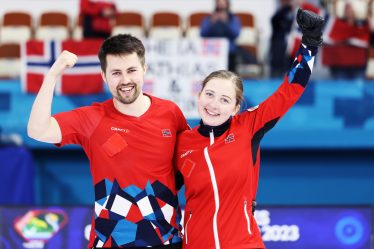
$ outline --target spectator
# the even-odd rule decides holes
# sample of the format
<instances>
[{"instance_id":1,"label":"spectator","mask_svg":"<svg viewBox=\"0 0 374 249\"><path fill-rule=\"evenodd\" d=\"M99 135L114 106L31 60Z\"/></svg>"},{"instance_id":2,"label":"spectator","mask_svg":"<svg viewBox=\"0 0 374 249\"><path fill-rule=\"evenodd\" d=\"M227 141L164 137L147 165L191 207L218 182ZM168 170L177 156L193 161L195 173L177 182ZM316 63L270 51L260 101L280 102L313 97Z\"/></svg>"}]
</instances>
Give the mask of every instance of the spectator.
<instances>
[{"instance_id":1,"label":"spectator","mask_svg":"<svg viewBox=\"0 0 374 249\"><path fill-rule=\"evenodd\" d=\"M241 28L241 23L238 17L231 12L229 0L216 0L214 12L209 16L203 19L201 26L201 36L207 38L227 38L229 42L229 47L228 68L232 71L236 71L236 65L240 62L244 62L249 64L257 62L253 55L250 54L245 50L236 45L235 40L239 36Z\"/></svg>"},{"instance_id":2,"label":"spectator","mask_svg":"<svg viewBox=\"0 0 374 249\"><path fill-rule=\"evenodd\" d=\"M287 37L291 29L294 18L294 14L292 9L291 0L280 0L280 7L272 17L271 19L272 31L271 41L270 48L270 61L271 73L270 71L272 77L283 77L288 68L288 61L286 56L287 42Z\"/></svg>"},{"instance_id":3,"label":"spectator","mask_svg":"<svg viewBox=\"0 0 374 249\"><path fill-rule=\"evenodd\" d=\"M295 21L296 11L299 8L310 11L320 16L324 16L324 11L309 1L305 0L280 0L280 7L273 16L271 20L272 29L272 33L270 45L270 75L273 77L283 77L291 64L292 64L299 47L300 47L302 33Z\"/></svg>"},{"instance_id":4,"label":"spectator","mask_svg":"<svg viewBox=\"0 0 374 249\"><path fill-rule=\"evenodd\" d=\"M288 62L289 60L288 66L292 64L299 47L300 47L302 34L301 31L295 21L294 21L291 28L288 38L287 57ZM325 13L322 9L317 6L306 0L292 0L291 3L292 1L293 18L295 19L297 9L299 8L310 11L320 16L323 16L326 21L328 19L326 18Z\"/></svg>"},{"instance_id":5,"label":"spectator","mask_svg":"<svg viewBox=\"0 0 374 249\"><path fill-rule=\"evenodd\" d=\"M346 2L344 10L344 16L341 18L331 18L328 23L326 29L326 34L325 38L326 46L324 47L323 62L325 65L329 66L332 78L349 79L361 78L365 76L365 72L367 59L367 50L369 46L370 34L370 30L368 22L366 19L358 19L351 2Z\"/></svg>"},{"instance_id":6,"label":"spectator","mask_svg":"<svg viewBox=\"0 0 374 249\"><path fill-rule=\"evenodd\" d=\"M105 39L111 35L112 28L115 24L116 6L114 0L80 0L80 12L83 17L83 38L101 38Z\"/></svg>"}]
</instances>

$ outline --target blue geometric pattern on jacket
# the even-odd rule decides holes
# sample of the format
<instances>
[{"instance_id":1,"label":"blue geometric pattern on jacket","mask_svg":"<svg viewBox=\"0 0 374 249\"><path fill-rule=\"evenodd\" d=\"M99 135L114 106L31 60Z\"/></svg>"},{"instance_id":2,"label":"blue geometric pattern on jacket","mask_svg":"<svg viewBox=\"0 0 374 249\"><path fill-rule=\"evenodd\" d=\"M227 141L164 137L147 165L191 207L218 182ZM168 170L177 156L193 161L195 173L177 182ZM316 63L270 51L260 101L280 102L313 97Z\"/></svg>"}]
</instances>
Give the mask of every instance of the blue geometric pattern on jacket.
<instances>
[{"instance_id":1,"label":"blue geometric pattern on jacket","mask_svg":"<svg viewBox=\"0 0 374 249\"><path fill-rule=\"evenodd\" d=\"M299 50L298 50L294 61L288 74L288 80L290 83L294 83L299 84L304 87L307 85L310 76L313 68L314 60L316 53L317 55L318 48L316 47L307 47L302 44L301 43Z\"/></svg>"},{"instance_id":2,"label":"blue geometric pattern on jacket","mask_svg":"<svg viewBox=\"0 0 374 249\"><path fill-rule=\"evenodd\" d=\"M113 183L107 179L105 179L95 185L95 233L97 236L94 242L95 247L109 244L113 247L125 246L134 247L139 247L154 246L180 242L181 240L178 236L178 225L181 217L178 205L178 198L164 185L158 181L151 183L148 181L145 188L141 189L136 186L132 185L122 189L115 179Z\"/></svg>"}]
</instances>

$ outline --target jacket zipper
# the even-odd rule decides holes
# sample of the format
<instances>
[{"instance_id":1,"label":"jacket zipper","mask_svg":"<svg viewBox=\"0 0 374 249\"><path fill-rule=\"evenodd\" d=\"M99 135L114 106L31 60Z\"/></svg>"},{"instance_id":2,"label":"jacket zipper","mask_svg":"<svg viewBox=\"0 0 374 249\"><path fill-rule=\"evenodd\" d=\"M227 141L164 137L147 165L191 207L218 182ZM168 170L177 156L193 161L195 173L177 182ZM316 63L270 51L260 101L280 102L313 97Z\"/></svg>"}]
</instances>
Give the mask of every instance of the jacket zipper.
<instances>
[{"instance_id":1,"label":"jacket zipper","mask_svg":"<svg viewBox=\"0 0 374 249\"><path fill-rule=\"evenodd\" d=\"M247 207L247 200L245 200L244 203L244 212L247 223L247 229L249 234L252 235L250 224L250 218L248 214Z\"/></svg>"},{"instance_id":2,"label":"jacket zipper","mask_svg":"<svg viewBox=\"0 0 374 249\"><path fill-rule=\"evenodd\" d=\"M213 130L211 130L209 134L210 140L210 146L213 145L214 141L215 141L214 136Z\"/></svg>"},{"instance_id":3,"label":"jacket zipper","mask_svg":"<svg viewBox=\"0 0 374 249\"><path fill-rule=\"evenodd\" d=\"M215 210L213 218L213 232L215 245L215 249L220 249L220 244L219 240L218 231L217 219L220 203L217 183L214 170L208 151L208 147L204 147L204 155L208 168L212 184L214 196L215 206ZM210 137L211 139L210 144L211 146L214 142L214 136L213 131L211 131Z\"/></svg>"},{"instance_id":4,"label":"jacket zipper","mask_svg":"<svg viewBox=\"0 0 374 249\"><path fill-rule=\"evenodd\" d=\"M187 227L188 229L188 224L190 221L192 217L192 211L190 211L188 220L187 220L185 228L185 241L187 245L188 243L188 234Z\"/></svg>"}]
</instances>

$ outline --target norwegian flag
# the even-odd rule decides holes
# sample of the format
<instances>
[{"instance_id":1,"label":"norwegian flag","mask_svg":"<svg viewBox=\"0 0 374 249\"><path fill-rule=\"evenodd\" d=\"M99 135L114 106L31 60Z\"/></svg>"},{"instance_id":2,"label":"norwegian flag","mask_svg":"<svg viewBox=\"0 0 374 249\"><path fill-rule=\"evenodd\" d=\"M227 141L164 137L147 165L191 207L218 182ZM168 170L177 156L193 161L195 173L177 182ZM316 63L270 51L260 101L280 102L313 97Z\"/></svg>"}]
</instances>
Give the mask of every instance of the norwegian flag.
<instances>
[{"instance_id":1,"label":"norwegian flag","mask_svg":"<svg viewBox=\"0 0 374 249\"><path fill-rule=\"evenodd\" d=\"M367 51L369 46L370 36L370 30L368 22L359 22L354 25L352 25L342 19L334 18L330 18L326 26L324 38L325 46L323 47L322 60L323 65L332 66L366 66L368 54Z\"/></svg>"},{"instance_id":2,"label":"norwegian flag","mask_svg":"<svg viewBox=\"0 0 374 249\"><path fill-rule=\"evenodd\" d=\"M232 133L228 135L225 139L225 144L231 143L231 142L235 141L235 135Z\"/></svg>"},{"instance_id":3,"label":"norwegian flag","mask_svg":"<svg viewBox=\"0 0 374 249\"><path fill-rule=\"evenodd\" d=\"M163 129L162 132L162 136L165 137L172 137L172 133L171 133L170 129Z\"/></svg>"},{"instance_id":4,"label":"norwegian flag","mask_svg":"<svg viewBox=\"0 0 374 249\"><path fill-rule=\"evenodd\" d=\"M334 18L330 18L326 26L324 38L324 42L328 44L346 44L355 46L359 47L368 48L369 44L370 36L370 28L368 22L359 22L353 25L342 19Z\"/></svg>"},{"instance_id":5,"label":"norwegian flag","mask_svg":"<svg viewBox=\"0 0 374 249\"><path fill-rule=\"evenodd\" d=\"M57 80L56 89L56 93L61 95L84 94L103 93L103 84L101 74L100 64L97 55L99 49L102 42L101 40L90 40L76 41L72 40L60 41L44 41L30 40L22 48L23 69L22 78L22 87L24 92L29 93L37 93L39 90L43 81L44 77L57 58L63 50L67 50L77 55L78 56L78 60L74 67L66 69L61 77Z\"/></svg>"}]
</instances>

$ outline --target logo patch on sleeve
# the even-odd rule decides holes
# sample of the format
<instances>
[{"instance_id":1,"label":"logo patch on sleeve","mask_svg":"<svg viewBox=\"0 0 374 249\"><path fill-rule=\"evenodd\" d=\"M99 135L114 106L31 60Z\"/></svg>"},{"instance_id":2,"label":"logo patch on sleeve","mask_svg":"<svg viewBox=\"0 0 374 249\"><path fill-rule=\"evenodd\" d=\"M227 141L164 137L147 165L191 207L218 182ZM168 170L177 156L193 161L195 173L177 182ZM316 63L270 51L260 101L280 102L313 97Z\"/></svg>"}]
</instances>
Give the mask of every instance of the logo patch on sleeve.
<instances>
[{"instance_id":1,"label":"logo patch on sleeve","mask_svg":"<svg viewBox=\"0 0 374 249\"><path fill-rule=\"evenodd\" d=\"M164 129L162 130L161 130L163 138L164 137L172 137L172 133L171 133L170 129Z\"/></svg>"}]
</instances>

